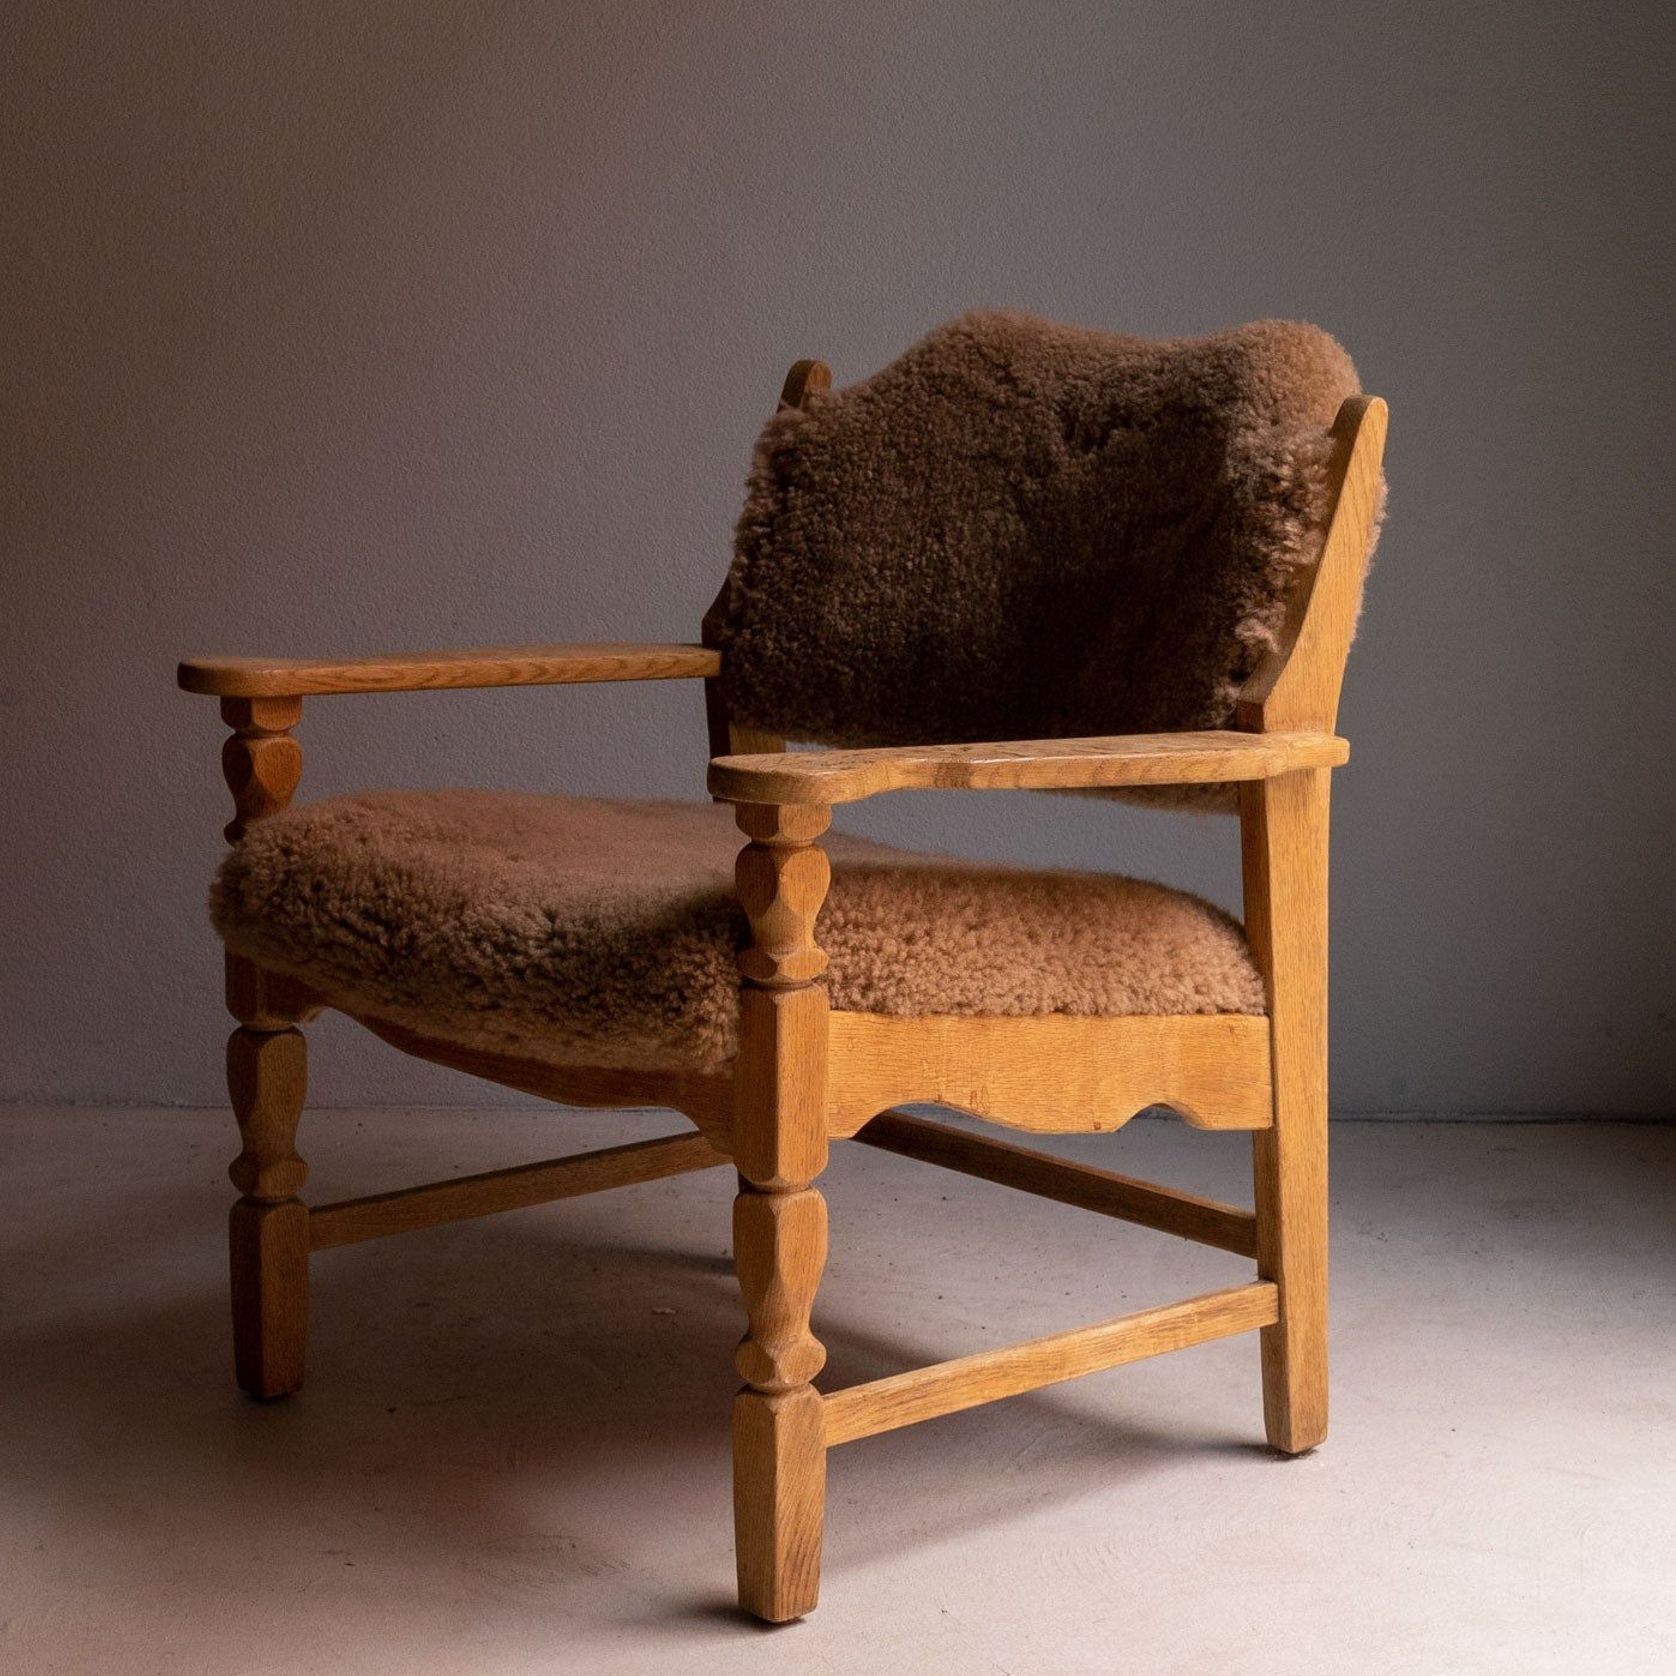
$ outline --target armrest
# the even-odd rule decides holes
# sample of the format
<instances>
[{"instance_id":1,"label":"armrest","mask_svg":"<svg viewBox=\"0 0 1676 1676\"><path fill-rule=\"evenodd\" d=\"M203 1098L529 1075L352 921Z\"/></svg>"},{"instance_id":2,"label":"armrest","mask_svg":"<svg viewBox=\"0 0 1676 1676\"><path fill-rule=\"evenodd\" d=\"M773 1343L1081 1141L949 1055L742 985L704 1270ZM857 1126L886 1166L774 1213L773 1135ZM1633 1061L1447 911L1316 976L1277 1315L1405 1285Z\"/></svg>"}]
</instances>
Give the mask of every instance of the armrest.
<instances>
[{"instance_id":1,"label":"armrest","mask_svg":"<svg viewBox=\"0 0 1676 1676\"><path fill-rule=\"evenodd\" d=\"M187 659L178 666L178 685L188 692L236 698L274 697L709 677L719 673L719 654L700 645L667 643L594 643L452 650L331 660L297 660L211 657Z\"/></svg>"},{"instance_id":2,"label":"armrest","mask_svg":"<svg viewBox=\"0 0 1676 1676\"><path fill-rule=\"evenodd\" d=\"M1210 783L1266 779L1299 769L1337 766L1348 760L1349 746L1344 739L1320 733L1249 733L1208 731L1005 743L828 751L715 758L709 768L708 785L711 794L727 801L777 805L846 803L898 789L1089 789L1119 786Z\"/></svg>"}]
</instances>

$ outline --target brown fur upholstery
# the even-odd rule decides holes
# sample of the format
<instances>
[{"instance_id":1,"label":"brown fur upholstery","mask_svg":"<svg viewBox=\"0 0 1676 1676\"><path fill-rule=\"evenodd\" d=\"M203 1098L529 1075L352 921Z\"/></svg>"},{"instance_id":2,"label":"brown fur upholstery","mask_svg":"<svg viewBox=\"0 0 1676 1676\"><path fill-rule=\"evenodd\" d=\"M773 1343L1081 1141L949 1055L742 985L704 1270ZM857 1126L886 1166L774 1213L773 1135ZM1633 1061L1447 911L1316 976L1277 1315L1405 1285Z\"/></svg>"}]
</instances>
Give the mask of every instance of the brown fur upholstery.
<instances>
[{"instance_id":1,"label":"brown fur upholstery","mask_svg":"<svg viewBox=\"0 0 1676 1676\"><path fill-rule=\"evenodd\" d=\"M343 1007L468 1046L602 1065L718 1067L735 1053L737 984L734 956L745 928L732 888L733 861L743 842L725 806L596 801L492 792L379 792L308 805L258 822L226 859L212 896L213 921L232 950L308 981ZM1263 1012L1263 991L1239 927L1215 907L1174 889L1115 876L1025 871L898 852L857 838L831 837L834 880L817 935L831 957L830 990L835 1008L902 1014L1083 1014Z\"/></svg>"},{"instance_id":2,"label":"brown fur upholstery","mask_svg":"<svg viewBox=\"0 0 1676 1676\"><path fill-rule=\"evenodd\" d=\"M727 593L711 634L724 656L723 687L733 720L788 737L844 745L951 743L1224 727L1241 685L1274 639L1296 573L1318 557L1327 507L1328 431L1341 401L1359 388L1353 363L1330 336L1309 325L1267 320L1203 338L1148 342L1002 313L972 313L941 327L875 376L772 419L758 444ZM1189 806L1231 807L1228 788L1130 794Z\"/></svg>"}]
</instances>

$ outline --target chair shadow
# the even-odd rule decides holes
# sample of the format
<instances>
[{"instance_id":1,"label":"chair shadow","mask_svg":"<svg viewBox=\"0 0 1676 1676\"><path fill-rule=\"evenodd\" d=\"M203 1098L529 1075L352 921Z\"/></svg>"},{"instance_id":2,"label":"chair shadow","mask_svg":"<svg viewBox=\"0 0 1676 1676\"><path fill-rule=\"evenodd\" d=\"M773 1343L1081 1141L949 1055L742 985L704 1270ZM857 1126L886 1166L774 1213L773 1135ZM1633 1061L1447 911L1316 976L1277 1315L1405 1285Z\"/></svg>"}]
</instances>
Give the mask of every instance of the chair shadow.
<instances>
[{"instance_id":1,"label":"chair shadow","mask_svg":"<svg viewBox=\"0 0 1676 1676\"><path fill-rule=\"evenodd\" d=\"M53 1519L69 1530L112 1526L112 1484L164 1486L172 1518L198 1529L248 1530L251 1509L304 1507L329 1530L345 1507L388 1506L400 1520L400 1563L422 1578L505 1563L588 1578L621 1568L638 1531L602 1529L602 1485L616 1463L655 1454L668 1481L714 1488L713 1548L726 1533L732 1350L743 1320L727 1254L619 1241L539 1214L510 1216L317 1255L313 1265L309 1386L294 1399L252 1403L232 1386L225 1294L210 1280L202 1193L147 1195L164 1253L191 1251L192 1280L158 1303L0 1328L14 1443L45 1477L26 1472L14 1495L50 1497ZM1002 1520L1024 1503L1038 1510L1147 1473L1182 1456L1184 1433L1101 1413L1053 1388L878 1439L835 1456L826 1568L829 1577ZM878 1332L840 1306L820 1311L816 1325L829 1350L828 1390L935 1359L924 1348ZM714 1588L690 1591L692 1570L660 1581L643 1623L737 1631L745 1625L718 1569ZM26 1246L13 1261L29 1271L96 1278L102 1254L83 1237L66 1234ZM142 1539L123 1545L120 1511L107 1552L141 1584L157 1560ZM1230 1439L1186 1433L1188 1448L1227 1449ZM621 1517L645 1522L647 1511L624 1505Z\"/></svg>"}]
</instances>

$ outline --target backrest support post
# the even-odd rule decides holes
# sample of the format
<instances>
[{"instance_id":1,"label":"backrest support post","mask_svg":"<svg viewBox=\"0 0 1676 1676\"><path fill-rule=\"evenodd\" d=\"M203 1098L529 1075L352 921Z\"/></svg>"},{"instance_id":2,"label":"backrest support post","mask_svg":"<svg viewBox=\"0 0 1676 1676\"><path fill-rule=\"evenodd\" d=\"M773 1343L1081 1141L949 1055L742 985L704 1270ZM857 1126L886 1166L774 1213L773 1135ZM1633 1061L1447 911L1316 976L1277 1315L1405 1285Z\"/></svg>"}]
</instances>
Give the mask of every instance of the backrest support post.
<instances>
[{"instance_id":1,"label":"backrest support post","mask_svg":"<svg viewBox=\"0 0 1676 1676\"><path fill-rule=\"evenodd\" d=\"M710 757L732 754L774 754L785 750L785 740L780 736L735 724L729 719L718 676L705 679L705 701ZM827 363L814 359L800 359L792 365L784 382L778 404L779 411L802 408L808 396L831 389L832 373ZM700 638L703 646L717 648L728 608L730 580L725 582L703 618Z\"/></svg>"},{"instance_id":2,"label":"backrest support post","mask_svg":"<svg viewBox=\"0 0 1676 1676\"><path fill-rule=\"evenodd\" d=\"M1334 733L1344 670L1358 615L1382 492L1381 464L1387 425L1387 404L1377 396L1357 395L1343 401L1332 428L1335 448L1330 474L1332 501L1320 561L1299 581L1276 647L1246 682L1236 706L1236 725L1244 731L1269 732L1295 730Z\"/></svg>"}]
</instances>

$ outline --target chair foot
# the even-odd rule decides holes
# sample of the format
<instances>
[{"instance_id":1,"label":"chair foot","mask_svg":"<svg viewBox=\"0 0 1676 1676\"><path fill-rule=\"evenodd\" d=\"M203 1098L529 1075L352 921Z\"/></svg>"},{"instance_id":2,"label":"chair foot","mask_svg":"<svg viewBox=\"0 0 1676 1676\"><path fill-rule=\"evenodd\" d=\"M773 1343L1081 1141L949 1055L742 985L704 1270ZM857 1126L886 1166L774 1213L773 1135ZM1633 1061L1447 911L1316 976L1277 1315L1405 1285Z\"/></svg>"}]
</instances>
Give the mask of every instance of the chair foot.
<instances>
[{"instance_id":1,"label":"chair foot","mask_svg":"<svg viewBox=\"0 0 1676 1676\"><path fill-rule=\"evenodd\" d=\"M1261 1331L1262 1392L1266 1435L1271 1446L1287 1456L1308 1453L1325 1439L1328 1422L1327 1215L1324 1123L1310 1147L1283 1150L1272 1135L1259 1135L1256 1150L1260 1272L1279 1285L1279 1320Z\"/></svg>"},{"instance_id":2,"label":"chair foot","mask_svg":"<svg viewBox=\"0 0 1676 1676\"><path fill-rule=\"evenodd\" d=\"M826 1454L822 1398L811 1386L777 1394L743 1390L735 1400L733 1424L735 1525L739 1599L742 1609L768 1622L785 1622L808 1614L818 1603L824 1513Z\"/></svg>"},{"instance_id":3,"label":"chair foot","mask_svg":"<svg viewBox=\"0 0 1676 1676\"><path fill-rule=\"evenodd\" d=\"M1267 1441L1279 1453L1292 1457L1310 1452L1325 1440L1328 1428L1328 1366L1325 1319L1298 1309L1289 1316L1283 1288L1280 1322L1261 1331L1263 1406Z\"/></svg>"},{"instance_id":4,"label":"chair foot","mask_svg":"<svg viewBox=\"0 0 1676 1676\"><path fill-rule=\"evenodd\" d=\"M1270 1446L1282 1455L1293 1457L1309 1453L1325 1440L1327 1433L1325 1345L1313 1354L1285 1344L1271 1348L1271 1336L1280 1337L1285 1329L1283 1324L1262 1330L1262 1352L1265 1431Z\"/></svg>"},{"instance_id":5,"label":"chair foot","mask_svg":"<svg viewBox=\"0 0 1676 1676\"><path fill-rule=\"evenodd\" d=\"M309 1242L306 1206L296 1199L275 1205L240 1199L232 1208L229 1225L231 1288L236 1380L241 1389L256 1398L266 1400L293 1394L303 1383L308 1318Z\"/></svg>"}]
</instances>

